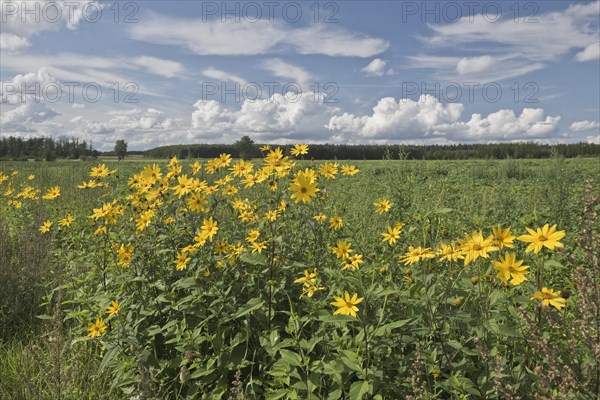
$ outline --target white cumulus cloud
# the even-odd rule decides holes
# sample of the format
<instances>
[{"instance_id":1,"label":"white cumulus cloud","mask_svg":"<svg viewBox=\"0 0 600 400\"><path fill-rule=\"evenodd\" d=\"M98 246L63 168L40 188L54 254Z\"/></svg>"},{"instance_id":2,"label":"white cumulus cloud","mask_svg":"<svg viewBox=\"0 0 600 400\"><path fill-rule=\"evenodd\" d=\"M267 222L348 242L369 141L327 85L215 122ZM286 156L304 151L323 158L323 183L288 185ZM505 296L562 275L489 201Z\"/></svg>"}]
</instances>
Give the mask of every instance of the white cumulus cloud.
<instances>
[{"instance_id":1,"label":"white cumulus cloud","mask_svg":"<svg viewBox=\"0 0 600 400\"><path fill-rule=\"evenodd\" d=\"M596 130L600 129L600 122L598 121L594 121L584 120L582 121L577 121L572 123L570 127L570 130L574 132L593 130L596 129Z\"/></svg>"},{"instance_id":2,"label":"white cumulus cloud","mask_svg":"<svg viewBox=\"0 0 600 400\"><path fill-rule=\"evenodd\" d=\"M396 100L390 97L382 98L373 109L372 115L359 116L347 113L332 117L327 125L328 129L335 132L355 133L359 138L371 140L387 140L398 141L436 137L454 141L522 140L549 137L556 132L561 116L545 116L543 109L535 109L525 108L518 117L513 110L500 110L484 117L480 114L473 114L468 121L461 119L464 106L459 103L442 104L438 99L430 95L422 95L418 100L404 99Z\"/></svg>"},{"instance_id":3,"label":"white cumulus cloud","mask_svg":"<svg viewBox=\"0 0 600 400\"><path fill-rule=\"evenodd\" d=\"M382 77L385 73L385 69L387 62L384 60L378 58L374 58L368 65L361 69L361 72L368 76L375 76Z\"/></svg>"}]
</instances>

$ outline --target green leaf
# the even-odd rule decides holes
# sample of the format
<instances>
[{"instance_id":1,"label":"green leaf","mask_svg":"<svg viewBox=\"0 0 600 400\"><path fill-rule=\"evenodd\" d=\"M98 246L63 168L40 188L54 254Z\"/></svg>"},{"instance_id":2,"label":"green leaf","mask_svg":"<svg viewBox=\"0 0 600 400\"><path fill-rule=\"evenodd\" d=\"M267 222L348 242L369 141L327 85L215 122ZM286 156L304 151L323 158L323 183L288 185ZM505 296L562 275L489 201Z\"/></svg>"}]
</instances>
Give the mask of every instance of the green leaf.
<instances>
[{"instance_id":1,"label":"green leaf","mask_svg":"<svg viewBox=\"0 0 600 400\"><path fill-rule=\"evenodd\" d=\"M561 269L565 268L563 265L555 260L549 259L551 260L547 260L544 262L544 266L548 268L557 268Z\"/></svg>"},{"instance_id":2,"label":"green leaf","mask_svg":"<svg viewBox=\"0 0 600 400\"><path fill-rule=\"evenodd\" d=\"M267 393L266 400L276 400L281 399L285 397L292 392L288 389L278 389L278 390L272 393L268 394Z\"/></svg>"},{"instance_id":3,"label":"green leaf","mask_svg":"<svg viewBox=\"0 0 600 400\"><path fill-rule=\"evenodd\" d=\"M253 254L249 253L243 253L239 256L240 260L247 264L254 265L268 266L267 258L263 255L258 253Z\"/></svg>"},{"instance_id":4,"label":"green leaf","mask_svg":"<svg viewBox=\"0 0 600 400\"><path fill-rule=\"evenodd\" d=\"M241 317L247 314L260 308L264 304L264 300L262 300L259 298L251 298L245 305L241 307L238 311L231 319L236 319Z\"/></svg>"},{"instance_id":5,"label":"green leaf","mask_svg":"<svg viewBox=\"0 0 600 400\"><path fill-rule=\"evenodd\" d=\"M289 350L284 349L280 349L279 351L281 355L283 360L287 363L294 366L301 366L302 359L301 356L294 352Z\"/></svg>"},{"instance_id":6,"label":"green leaf","mask_svg":"<svg viewBox=\"0 0 600 400\"><path fill-rule=\"evenodd\" d=\"M374 332L374 336L382 336L390 334L393 329L396 329L404 326L408 324L412 320L408 319L406 320L401 320L392 322L381 326Z\"/></svg>"},{"instance_id":7,"label":"green leaf","mask_svg":"<svg viewBox=\"0 0 600 400\"><path fill-rule=\"evenodd\" d=\"M463 348L462 344L456 340L454 339L452 339L447 342L448 345L457 350L459 350Z\"/></svg>"},{"instance_id":8,"label":"green leaf","mask_svg":"<svg viewBox=\"0 0 600 400\"><path fill-rule=\"evenodd\" d=\"M367 381L358 381L353 383L350 389L349 396L350 396L350 400L359 400L363 399L363 396L369 392L370 386L369 382Z\"/></svg>"},{"instance_id":9,"label":"green leaf","mask_svg":"<svg viewBox=\"0 0 600 400\"><path fill-rule=\"evenodd\" d=\"M197 284L195 277L188 277L183 279L178 280L175 284L175 286L183 289L187 289L198 285Z\"/></svg>"}]
</instances>

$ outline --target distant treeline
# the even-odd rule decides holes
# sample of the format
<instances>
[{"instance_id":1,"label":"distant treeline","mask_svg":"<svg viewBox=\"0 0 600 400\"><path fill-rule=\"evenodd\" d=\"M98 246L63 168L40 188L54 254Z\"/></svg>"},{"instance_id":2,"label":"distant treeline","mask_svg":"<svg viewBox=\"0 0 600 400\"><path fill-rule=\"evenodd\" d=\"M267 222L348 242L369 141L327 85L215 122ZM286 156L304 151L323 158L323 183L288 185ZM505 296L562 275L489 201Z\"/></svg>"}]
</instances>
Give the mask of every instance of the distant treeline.
<instances>
[{"instance_id":1,"label":"distant treeline","mask_svg":"<svg viewBox=\"0 0 600 400\"><path fill-rule=\"evenodd\" d=\"M587 143L548 145L528 142L526 143L437 145L343 145L325 144L309 145L310 150L307 158L320 159L361 160L380 160L385 158L402 159L450 160L471 159L529 159L548 158L554 155L559 155L567 158L580 157L600 157L600 145ZM217 157L222 153L228 153L235 157L239 157L239 147L233 144L196 144L192 145L174 145L155 148L143 153L147 158L168 158L176 155L179 159L191 158L212 158ZM255 145L254 157L261 157L258 149L262 145ZM280 145L285 153L289 154L290 145Z\"/></svg>"},{"instance_id":2,"label":"distant treeline","mask_svg":"<svg viewBox=\"0 0 600 400\"><path fill-rule=\"evenodd\" d=\"M96 157L101 153L93 149L92 144L85 141L80 141L76 138L67 138L63 137L55 139L51 138L23 138L10 136L1 138L0 143L0 159L24 160L32 158L49 161L57 159L76 159L88 157Z\"/></svg>"}]
</instances>

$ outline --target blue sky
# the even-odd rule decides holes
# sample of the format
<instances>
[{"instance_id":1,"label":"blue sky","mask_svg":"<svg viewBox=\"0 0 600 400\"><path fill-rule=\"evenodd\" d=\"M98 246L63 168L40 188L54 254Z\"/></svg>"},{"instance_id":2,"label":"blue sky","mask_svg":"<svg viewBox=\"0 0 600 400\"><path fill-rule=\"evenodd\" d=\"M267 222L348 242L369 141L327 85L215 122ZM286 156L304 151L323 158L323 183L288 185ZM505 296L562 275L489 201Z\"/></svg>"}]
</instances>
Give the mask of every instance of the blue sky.
<instances>
[{"instance_id":1,"label":"blue sky","mask_svg":"<svg viewBox=\"0 0 600 400\"><path fill-rule=\"evenodd\" d=\"M0 0L1 95L0 128L2 136L76 136L92 142L101 150L111 149L117 139L125 138L132 150L176 143L230 143L247 134L259 143L478 143L532 140L546 143L600 141L600 6L598 1L478 1L165 1L121 2Z\"/></svg>"}]
</instances>

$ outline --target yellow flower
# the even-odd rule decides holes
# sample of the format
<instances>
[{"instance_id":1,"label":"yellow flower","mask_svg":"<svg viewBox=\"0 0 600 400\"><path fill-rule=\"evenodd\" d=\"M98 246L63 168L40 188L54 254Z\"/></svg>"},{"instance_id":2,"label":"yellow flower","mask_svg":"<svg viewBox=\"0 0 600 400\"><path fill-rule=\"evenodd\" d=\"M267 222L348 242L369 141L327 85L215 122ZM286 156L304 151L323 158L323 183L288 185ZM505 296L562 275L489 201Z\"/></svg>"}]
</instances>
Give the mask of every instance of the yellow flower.
<instances>
[{"instance_id":1,"label":"yellow flower","mask_svg":"<svg viewBox=\"0 0 600 400\"><path fill-rule=\"evenodd\" d=\"M344 291L343 297L334 296L335 301L330 303L334 306L339 308L334 312L334 315L349 315L353 317L356 317L359 310L356 306L358 304L364 299L363 297L359 298L357 293L354 293L351 298L347 291Z\"/></svg>"},{"instance_id":2,"label":"yellow flower","mask_svg":"<svg viewBox=\"0 0 600 400\"><path fill-rule=\"evenodd\" d=\"M39 228L39 232L44 233L49 232L51 227L53 223L53 222L49 220L48 220L43 223L43 225Z\"/></svg>"},{"instance_id":3,"label":"yellow flower","mask_svg":"<svg viewBox=\"0 0 600 400\"><path fill-rule=\"evenodd\" d=\"M346 164L341 167L342 174L348 176L352 176L358 173L359 171L360 170L353 165L351 165Z\"/></svg>"},{"instance_id":4,"label":"yellow flower","mask_svg":"<svg viewBox=\"0 0 600 400\"><path fill-rule=\"evenodd\" d=\"M184 270L187 268L187 264L191 259L184 254L180 252L177 256L176 260L173 261L174 264L176 264L176 269L179 270Z\"/></svg>"},{"instance_id":5,"label":"yellow flower","mask_svg":"<svg viewBox=\"0 0 600 400\"><path fill-rule=\"evenodd\" d=\"M554 291L551 289L546 288L548 287L543 287L541 292L537 290L531 298L531 300L537 299L542 300L542 306L549 306L551 305L560 310L566 305L566 300L560 296L560 291Z\"/></svg>"},{"instance_id":6,"label":"yellow flower","mask_svg":"<svg viewBox=\"0 0 600 400\"><path fill-rule=\"evenodd\" d=\"M67 214L63 219L59 220L59 225L64 226L71 226L74 220L74 218L71 214Z\"/></svg>"},{"instance_id":7,"label":"yellow flower","mask_svg":"<svg viewBox=\"0 0 600 400\"><path fill-rule=\"evenodd\" d=\"M458 241L461 246L461 250L464 256L464 264L465 266L480 257L489 258L488 252L497 251L499 247L493 246L492 237L484 239L481 231L473 231L472 236L466 235L466 239L458 239Z\"/></svg>"},{"instance_id":8,"label":"yellow flower","mask_svg":"<svg viewBox=\"0 0 600 400\"><path fill-rule=\"evenodd\" d=\"M297 144L292 148L291 153L291 155L295 156L304 155L308 154L308 151L309 149L307 144Z\"/></svg>"},{"instance_id":9,"label":"yellow flower","mask_svg":"<svg viewBox=\"0 0 600 400\"><path fill-rule=\"evenodd\" d=\"M49 199L54 199L60 196L61 190L59 186L56 186L49 189L48 189L47 193L42 196L42 199L51 200Z\"/></svg>"},{"instance_id":10,"label":"yellow flower","mask_svg":"<svg viewBox=\"0 0 600 400\"><path fill-rule=\"evenodd\" d=\"M383 198L379 198L377 202L373 203L375 207L376 212L379 214L387 213L391 209L392 203L390 203L384 196Z\"/></svg>"},{"instance_id":11,"label":"yellow flower","mask_svg":"<svg viewBox=\"0 0 600 400\"><path fill-rule=\"evenodd\" d=\"M296 204L301 201L304 203L309 203L312 201L311 197L316 197L316 192L319 191L316 184L309 174L300 171L290 185L289 190L293 192L291 198L296 200Z\"/></svg>"},{"instance_id":12,"label":"yellow flower","mask_svg":"<svg viewBox=\"0 0 600 400\"><path fill-rule=\"evenodd\" d=\"M117 251L118 265L122 267L126 267L129 263L131 259L133 256L134 248L133 250L133 245L129 244L122 244L118 247Z\"/></svg>"},{"instance_id":13,"label":"yellow flower","mask_svg":"<svg viewBox=\"0 0 600 400\"><path fill-rule=\"evenodd\" d=\"M32 180L35 179L35 175L32 174L28 176L28 180Z\"/></svg>"},{"instance_id":14,"label":"yellow flower","mask_svg":"<svg viewBox=\"0 0 600 400\"><path fill-rule=\"evenodd\" d=\"M77 185L77 188L86 189L104 186L102 183L98 182L95 180L90 180L86 182L84 181L81 185Z\"/></svg>"},{"instance_id":15,"label":"yellow flower","mask_svg":"<svg viewBox=\"0 0 600 400\"><path fill-rule=\"evenodd\" d=\"M110 213L112 212L113 208L113 204L108 202L103 204L100 208L95 208L94 207L92 216L89 217L93 219L96 220L105 217Z\"/></svg>"},{"instance_id":16,"label":"yellow flower","mask_svg":"<svg viewBox=\"0 0 600 400\"><path fill-rule=\"evenodd\" d=\"M353 251L350 247L351 247L351 243L346 241L340 242L342 241L338 241L335 246L332 250L333 253L336 254L337 258L345 259L348 258Z\"/></svg>"},{"instance_id":17,"label":"yellow flower","mask_svg":"<svg viewBox=\"0 0 600 400\"><path fill-rule=\"evenodd\" d=\"M510 228L503 229L501 225L492 228L493 232L493 238L492 242L500 248L498 249L502 249L503 247L514 248L513 242L515 238L511 233Z\"/></svg>"},{"instance_id":18,"label":"yellow flower","mask_svg":"<svg viewBox=\"0 0 600 400\"><path fill-rule=\"evenodd\" d=\"M231 185L229 185L222 189L222 193L226 195L231 196L235 195L238 191L238 190L235 186Z\"/></svg>"},{"instance_id":19,"label":"yellow flower","mask_svg":"<svg viewBox=\"0 0 600 400\"><path fill-rule=\"evenodd\" d=\"M320 223L324 222L327 218L325 214L321 213L320 213L316 215L312 218L317 222Z\"/></svg>"},{"instance_id":20,"label":"yellow flower","mask_svg":"<svg viewBox=\"0 0 600 400\"><path fill-rule=\"evenodd\" d=\"M88 331L88 337L93 338L101 336L107 329L107 327L104 322L101 318L97 318L94 324L90 322L87 329Z\"/></svg>"},{"instance_id":21,"label":"yellow flower","mask_svg":"<svg viewBox=\"0 0 600 400\"><path fill-rule=\"evenodd\" d=\"M265 219L270 222L275 222L279 214L277 210L273 210L265 213Z\"/></svg>"},{"instance_id":22,"label":"yellow flower","mask_svg":"<svg viewBox=\"0 0 600 400\"><path fill-rule=\"evenodd\" d=\"M205 209L204 205L205 206L207 202L206 198L201 194L199 193L193 193L187 202L188 207L191 211L200 212L204 211Z\"/></svg>"},{"instance_id":23,"label":"yellow flower","mask_svg":"<svg viewBox=\"0 0 600 400\"><path fill-rule=\"evenodd\" d=\"M360 264L364 263L363 259L363 255L359 254L356 254L352 256L348 258L347 258L343 265L342 270L353 269L353 270L357 270L360 268Z\"/></svg>"},{"instance_id":24,"label":"yellow flower","mask_svg":"<svg viewBox=\"0 0 600 400\"><path fill-rule=\"evenodd\" d=\"M522 266L524 260L516 260L516 255L512 253L506 253L503 260L502 256L499 257L500 261L493 261L494 268L499 271L496 277L506 284L511 278L510 283L515 286L520 284L526 280L525 274L529 273L527 270L530 266Z\"/></svg>"},{"instance_id":25,"label":"yellow flower","mask_svg":"<svg viewBox=\"0 0 600 400\"><path fill-rule=\"evenodd\" d=\"M92 177L106 177L116 172L115 170L111 171L109 171L109 170L105 164L101 164L96 167L92 168L92 169L89 175Z\"/></svg>"},{"instance_id":26,"label":"yellow flower","mask_svg":"<svg viewBox=\"0 0 600 400\"><path fill-rule=\"evenodd\" d=\"M331 217L329 221L330 223L330 228L334 230L338 230L339 229L343 226L343 222L342 218L338 216L333 216L335 217Z\"/></svg>"},{"instance_id":27,"label":"yellow flower","mask_svg":"<svg viewBox=\"0 0 600 400\"><path fill-rule=\"evenodd\" d=\"M338 166L339 164L337 162L333 163L329 162L325 162L327 163L322 164L319 169L319 174L323 176L327 179L335 179L335 176L338 172Z\"/></svg>"},{"instance_id":28,"label":"yellow flower","mask_svg":"<svg viewBox=\"0 0 600 400\"><path fill-rule=\"evenodd\" d=\"M192 187L192 180L187 177L185 174L178 177L178 185L175 186L171 189L175 192L173 193L179 197L181 197L190 192Z\"/></svg>"},{"instance_id":29,"label":"yellow flower","mask_svg":"<svg viewBox=\"0 0 600 400\"><path fill-rule=\"evenodd\" d=\"M316 282L316 278L317 274L316 269L313 269L312 272L309 270L304 270L304 276L301 277L295 280L294 283L310 283L315 284Z\"/></svg>"},{"instance_id":30,"label":"yellow flower","mask_svg":"<svg viewBox=\"0 0 600 400\"><path fill-rule=\"evenodd\" d=\"M258 149L262 152L264 152L269 151L271 148L271 146L269 145L264 145Z\"/></svg>"},{"instance_id":31,"label":"yellow flower","mask_svg":"<svg viewBox=\"0 0 600 400\"><path fill-rule=\"evenodd\" d=\"M219 229L216 222L215 221L214 222L212 217L211 216L208 220L204 219L201 229L201 234L202 232L211 243L213 239L213 237L217 232Z\"/></svg>"},{"instance_id":32,"label":"yellow flower","mask_svg":"<svg viewBox=\"0 0 600 400\"><path fill-rule=\"evenodd\" d=\"M464 259L460 248L454 246L454 242L450 245L447 245L443 242L437 250L436 248L436 255L440 256L440 262L445 260L450 261L457 261L460 259Z\"/></svg>"},{"instance_id":33,"label":"yellow flower","mask_svg":"<svg viewBox=\"0 0 600 400\"><path fill-rule=\"evenodd\" d=\"M255 242L257 241L250 243L250 247L252 248L252 253L259 252L257 253L262 254L262 252L265 248L266 250L266 242Z\"/></svg>"},{"instance_id":34,"label":"yellow flower","mask_svg":"<svg viewBox=\"0 0 600 400\"><path fill-rule=\"evenodd\" d=\"M189 168L190 166L192 176L196 175L201 169L201 164L197 161L194 163L189 165Z\"/></svg>"},{"instance_id":35,"label":"yellow flower","mask_svg":"<svg viewBox=\"0 0 600 400\"><path fill-rule=\"evenodd\" d=\"M520 241L531 243L527 246L526 252L530 252L533 250L536 255L544 246L550 250L554 250L554 248L561 248L565 246L558 241L565 236L565 231L556 231L556 224L549 228L549 224L545 224L543 228L539 228L535 231L527 227L526 229L531 235L522 235L517 238Z\"/></svg>"},{"instance_id":36,"label":"yellow flower","mask_svg":"<svg viewBox=\"0 0 600 400\"><path fill-rule=\"evenodd\" d=\"M120 303L118 301L114 300L115 301L112 301L110 306L108 307L107 308L107 313L110 316L116 315L120 311L121 307Z\"/></svg>"},{"instance_id":37,"label":"yellow flower","mask_svg":"<svg viewBox=\"0 0 600 400\"><path fill-rule=\"evenodd\" d=\"M325 287L318 286L309 284L310 283L304 283L302 291L302 293L299 298L301 298L305 295L311 299L315 291L325 290Z\"/></svg>"},{"instance_id":38,"label":"yellow flower","mask_svg":"<svg viewBox=\"0 0 600 400\"><path fill-rule=\"evenodd\" d=\"M382 233L380 234L384 237L382 241L387 242L391 246L395 244L399 238L401 232L399 228L388 226L387 228L388 232L386 233Z\"/></svg>"},{"instance_id":39,"label":"yellow flower","mask_svg":"<svg viewBox=\"0 0 600 400\"><path fill-rule=\"evenodd\" d=\"M153 182L162 178L162 173L159 166L157 164L153 164L152 166L149 165L144 168L141 173L142 177L145 178L150 181Z\"/></svg>"},{"instance_id":40,"label":"yellow flower","mask_svg":"<svg viewBox=\"0 0 600 400\"><path fill-rule=\"evenodd\" d=\"M400 260L406 265L411 265L421 260L426 259L434 258L435 256L433 252L428 248L417 247L409 246L409 250L405 254L404 256L400 256Z\"/></svg>"},{"instance_id":41,"label":"yellow flower","mask_svg":"<svg viewBox=\"0 0 600 400\"><path fill-rule=\"evenodd\" d=\"M226 153L222 153L217 160L221 167L225 167L229 166L232 160L231 155Z\"/></svg>"},{"instance_id":42,"label":"yellow flower","mask_svg":"<svg viewBox=\"0 0 600 400\"><path fill-rule=\"evenodd\" d=\"M136 220L136 228L138 231L142 231L149 226L155 214L154 210L150 209L145 211L141 213L139 218L137 219Z\"/></svg>"},{"instance_id":43,"label":"yellow flower","mask_svg":"<svg viewBox=\"0 0 600 400\"><path fill-rule=\"evenodd\" d=\"M260 235L260 231L255 229L250 231L249 230L248 236L247 234L246 241L248 241L250 243L252 243L256 241Z\"/></svg>"}]
</instances>

